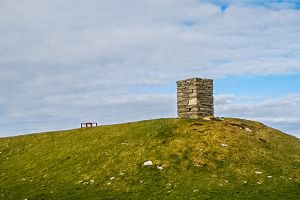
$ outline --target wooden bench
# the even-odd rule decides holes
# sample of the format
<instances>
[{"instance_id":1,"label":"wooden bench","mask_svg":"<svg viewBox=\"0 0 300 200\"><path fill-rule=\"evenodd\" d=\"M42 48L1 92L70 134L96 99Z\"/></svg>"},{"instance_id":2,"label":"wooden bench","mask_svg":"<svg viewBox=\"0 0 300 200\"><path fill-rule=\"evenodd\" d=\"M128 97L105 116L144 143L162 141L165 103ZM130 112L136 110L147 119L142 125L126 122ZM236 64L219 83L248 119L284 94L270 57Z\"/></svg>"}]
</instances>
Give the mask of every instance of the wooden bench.
<instances>
[{"instance_id":1,"label":"wooden bench","mask_svg":"<svg viewBox=\"0 0 300 200\"><path fill-rule=\"evenodd\" d=\"M97 123L95 122L84 122L86 123L81 123L81 128L86 128L97 127Z\"/></svg>"}]
</instances>

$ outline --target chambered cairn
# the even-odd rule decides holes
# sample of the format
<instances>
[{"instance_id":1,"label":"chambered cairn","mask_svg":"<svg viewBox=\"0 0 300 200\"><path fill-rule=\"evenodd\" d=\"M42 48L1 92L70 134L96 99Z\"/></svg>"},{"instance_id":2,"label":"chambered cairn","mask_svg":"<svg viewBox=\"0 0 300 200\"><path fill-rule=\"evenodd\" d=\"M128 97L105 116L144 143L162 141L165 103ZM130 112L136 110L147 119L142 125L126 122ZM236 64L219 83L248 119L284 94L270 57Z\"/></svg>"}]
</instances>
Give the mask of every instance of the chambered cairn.
<instances>
[{"instance_id":1,"label":"chambered cairn","mask_svg":"<svg viewBox=\"0 0 300 200\"><path fill-rule=\"evenodd\" d=\"M177 81L177 110L179 118L190 118L194 119L201 118L214 115L214 110L213 87L213 80L211 79L191 78L189 79Z\"/></svg>"}]
</instances>

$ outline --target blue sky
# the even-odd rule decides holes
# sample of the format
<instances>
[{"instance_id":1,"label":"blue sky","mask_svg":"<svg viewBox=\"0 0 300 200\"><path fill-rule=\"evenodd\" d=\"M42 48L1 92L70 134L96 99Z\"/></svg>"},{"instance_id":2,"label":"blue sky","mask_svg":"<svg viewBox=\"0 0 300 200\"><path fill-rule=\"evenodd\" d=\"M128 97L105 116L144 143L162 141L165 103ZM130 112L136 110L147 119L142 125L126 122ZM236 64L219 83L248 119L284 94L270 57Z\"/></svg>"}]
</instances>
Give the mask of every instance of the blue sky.
<instances>
[{"instance_id":1,"label":"blue sky","mask_svg":"<svg viewBox=\"0 0 300 200\"><path fill-rule=\"evenodd\" d=\"M176 80L194 77L213 78L215 87L215 111L218 116L238 117L257 120L293 135L300 137L300 9L300 1L292 0L283 1L233 0L183 0L145 1L131 0L126 1L110 0L75 0L71 2L64 0L35 0L17 1L1 0L0 8L0 137L44 131L77 128L83 121L96 121L102 124L121 123L129 121L167 117L176 117Z\"/></svg>"},{"instance_id":2,"label":"blue sky","mask_svg":"<svg viewBox=\"0 0 300 200\"><path fill-rule=\"evenodd\" d=\"M238 76L222 78L215 81L216 86L215 89L215 93L219 94L226 93L232 93L238 95L255 95L260 94L266 98L274 98L293 93L298 93L300 90L300 74L289 74L287 75L277 75L255 76Z\"/></svg>"}]
</instances>

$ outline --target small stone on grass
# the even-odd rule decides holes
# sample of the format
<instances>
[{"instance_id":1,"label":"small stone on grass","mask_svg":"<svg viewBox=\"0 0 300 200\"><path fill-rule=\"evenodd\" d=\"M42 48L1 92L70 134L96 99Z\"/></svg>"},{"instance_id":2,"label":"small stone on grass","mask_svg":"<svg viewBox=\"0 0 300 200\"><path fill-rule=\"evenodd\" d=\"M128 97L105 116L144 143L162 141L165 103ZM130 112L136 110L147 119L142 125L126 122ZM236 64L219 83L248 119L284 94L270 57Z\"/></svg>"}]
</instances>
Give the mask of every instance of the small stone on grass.
<instances>
[{"instance_id":1,"label":"small stone on grass","mask_svg":"<svg viewBox=\"0 0 300 200\"><path fill-rule=\"evenodd\" d=\"M152 166L153 164L153 162L151 161L147 161L143 163L143 166Z\"/></svg>"},{"instance_id":2,"label":"small stone on grass","mask_svg":"<svg viewBox=\"0 0 300 200\"><path fill-rule=\"evenodd\" d=\"M249 128L247 127L246 126L245 131L250 132L251 132L253 131Z\"/></svg>"}]
</instances>

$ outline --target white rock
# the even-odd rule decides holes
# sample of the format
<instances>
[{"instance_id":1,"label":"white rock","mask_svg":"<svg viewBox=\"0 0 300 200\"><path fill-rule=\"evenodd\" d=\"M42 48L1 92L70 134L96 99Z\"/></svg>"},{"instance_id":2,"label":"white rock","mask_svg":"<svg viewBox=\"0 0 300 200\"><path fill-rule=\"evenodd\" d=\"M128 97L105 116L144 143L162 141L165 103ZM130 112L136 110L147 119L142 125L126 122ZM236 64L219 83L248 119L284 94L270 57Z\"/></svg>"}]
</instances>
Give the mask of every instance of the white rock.
<instances>
[{"instance_id":1,"label":"white rock","mask_svg":"<svg viewBox=\"0 0 300 200\"><path fill-rule=\"evenodd\" d=\"M221 144L221 147L228 147L228 145L226 144Z\"/></svg>"},{"instance_id":2,"label":"white rock","mask_svg":"<svg viewBox=\"0 0 300 200\"><path fill-rule=\"evenodd\" d=\"M267 178L272 178L272 176L267 176Z\"/></svg>"},{"instance_id":3,"label":"white rock","mask_svg":"<svg viewBox=\"0 0 300 200\"><path fill-rule=\"evenodd\" d=\"M258 182L256 183L260 185L261 183L262 182Z\"/></svg>"},{"instance_id":4,"label":"white rock","mask_svg":"<svg viewBox=\"0 0 300 200\"><path fill-rule=\"evenodd\" d=\"M210 121L211 119L211 117L204 117L203 120Z\"/></svg>"},{"instance_id":5,"label":"white rock","mask_svg":"<svg viewBox=\"0 0 300 200\"><path fill-rule=\"evenodd\" d=\"M143 166L152 166L153 164L153 162L151 161L147 161L145 162L144 162Z\"/></svg>"},{"instance_id":6,"label":"white rock","mask_svg":"<svg viewBox=\"0 0 300 200\"><path fill-rule=\"evenodd\" d=\"M246 126L245 131L250 132L251 132L253 131L249 128L247 127Z\"/></svg>"},{"instance_id":7,"label":"white rock","mask_svg":"<svg viewBox=\"0 0 300 200\"><path fill-rule=\"evenodd\" d=\"M262 174L264 172L256 171L254 172L257 174Z\"/></svg>"},{"instance_id":8,"label":"white rock","mask_svg":"<svg viewBox=\"0 0 300 200\"><path fill-rule=\"evenodd\" d=\"M92 179L91 178L90 183L94 183L94 180Z\"/></svg>"},{"instance_id":9,"label":"white rock","mask_svg":"<svg viewBox=\"0 0 300 200\"><path fill-rule=\"evenodd\" d=\"M114 180L115 178L116 177L111 177L110 180Z\"/></svg>"},{"instance_id":10,"label":"white rock","mask_svg":"<svg viewBox=\"0 0 300 200\"><path fill-rule=\"evenodd\" d=\"M159 170L163 170L163 167L161 166L157 166L158 171Z\"/></svg>"},{"instance_id":11,"label":"white rock","mask_svg":"<svg viewBox=\"0 0 300 200\"><path fill-rule=\"evenodd\" d=\"M189 100L188 105L197 105L197 98L192 98L194 99Z\"/></svg>"}]
</instances>

